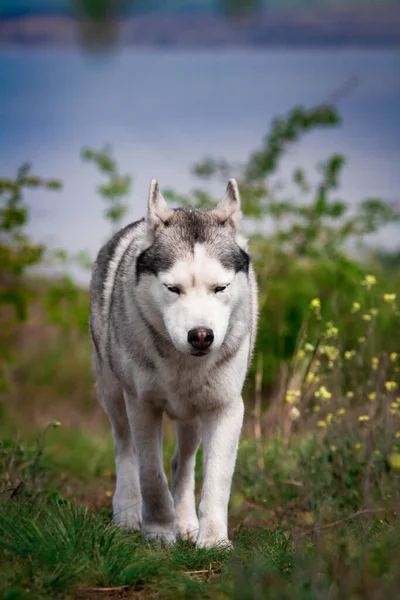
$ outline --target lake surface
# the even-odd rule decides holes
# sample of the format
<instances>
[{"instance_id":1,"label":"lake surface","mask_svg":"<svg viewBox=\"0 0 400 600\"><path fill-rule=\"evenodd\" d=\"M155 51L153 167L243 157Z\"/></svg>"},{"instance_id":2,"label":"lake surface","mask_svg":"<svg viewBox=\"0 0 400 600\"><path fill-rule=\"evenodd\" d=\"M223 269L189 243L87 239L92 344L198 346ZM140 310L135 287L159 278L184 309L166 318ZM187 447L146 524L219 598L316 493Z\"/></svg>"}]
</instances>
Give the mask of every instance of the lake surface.
<instances>
[{"instance_id":1,"label":"lake surface","mask_svg":"<svg viewBox=\"0 0 400 600\"><path fill-rule=\"evenodd\" d=\"M105 58L90 58L76 52L0 51L0 148L2 173L11 176L23 161L31 161L38 175L60 178L65 184L62 193L31 192L29 196L32 213L31 231L34 236L54 246L62 246L72 251L85 248L94 253L110 230L102 218L103 206L94 188L102 181L94 166L80 161L80 149L87 144L99 149L110 143L123 171L135 177L129 219L140 218L144 213L149 183L152 177L158 178L161 186L186 191L197 183L190 174L190 165L207 154L236 161L244 160L251 151L257 148L275 116L284 114L298 103L310 107L323 101L350 78L357 78L358 83L337 104L344 122L338 129L314 132L292 148L282 164L282 176L288 178L292 166L311 167L334 151L346 154L347 163L340 192L343 198L353 203L366 196L400 197L400 51L322 50L268 50L259 51L175 52L131 50ZM393 246L400 237L399 230L392 227L379 237L379 241ZM223 193L223 183L213 188Z\"/></svg>"}]
</instances>

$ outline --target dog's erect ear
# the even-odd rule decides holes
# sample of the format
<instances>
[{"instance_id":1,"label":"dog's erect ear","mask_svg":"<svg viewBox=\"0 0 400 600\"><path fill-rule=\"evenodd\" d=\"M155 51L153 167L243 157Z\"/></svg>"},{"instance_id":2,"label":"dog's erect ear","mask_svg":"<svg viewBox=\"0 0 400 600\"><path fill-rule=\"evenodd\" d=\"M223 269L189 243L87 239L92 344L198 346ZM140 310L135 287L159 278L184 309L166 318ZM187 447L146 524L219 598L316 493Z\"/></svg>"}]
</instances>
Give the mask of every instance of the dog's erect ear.
<instances>
[{"instance_id":1,"label":"dog's erect ear","mask_svg":"<svg viewBox=\"0 0 400 600\"><path fill-rule=\"evenodd\" d=\"M234 227L238 228L242 216L241 209L239 190L235 179L230 179L227 186L224 197L214 210L214 213L220 221L224 222L229 220Z\"/></svg>"},{"instance_id":2,"label":"dog's erect ear","mask_svg":"<svg viewBox=\"0 0 400 600\"><path fill-rule=\"evenodd\" d=\"M172 215L172 210L170 210L166 202L159 189L157 180L153 179L151 182L150 187L148 205L147 223L150 230L155 230L160 225L166 222Z\"/></svg>"}]
</instances>

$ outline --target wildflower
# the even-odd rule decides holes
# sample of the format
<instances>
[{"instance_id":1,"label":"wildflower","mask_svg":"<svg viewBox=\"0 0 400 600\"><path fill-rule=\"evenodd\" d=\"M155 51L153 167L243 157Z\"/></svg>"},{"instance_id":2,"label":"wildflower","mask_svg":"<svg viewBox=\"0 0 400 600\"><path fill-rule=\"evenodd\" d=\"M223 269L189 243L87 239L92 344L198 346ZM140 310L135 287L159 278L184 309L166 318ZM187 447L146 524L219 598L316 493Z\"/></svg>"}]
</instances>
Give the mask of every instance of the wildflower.
<instances>
[{"instance_id":1,"label":"wildflower","mask_svg":"<svg viewBox=\"0 0 400 600\"><path fill-rule=\"evenodd\" d=\"M319 412L321 409L322 408L318 405L316 405L313 407L313 411L315 412Z\"/></svg>"},{"instance_id":2,"label":"wildflower","mask_svg":"<svg viewBox=\"0 0 400 600\"><path fill-rule=\"evenodd\" d=\"M285 397L286 402L290 404L294 404L298 402L300 395L300 391L296 390L288 390Z\"/></svg>"},{"instance_id":3,"label":"wildflower","mask_svg":"<svg viewBox=\"0 0 400 600\"><path fill-rule=\"evenodd\" d=\"M356 313L360 310L361 307L359 302L353 302L351 310L351 313L355 314Z\"/></svg>"},{"instance_id":4,"label":"wildflower","mask_svg":"<svg viewBox=\"0 0 400 600\"><path fill-rule=\"evenodd\" d=\"M398 385L395 381L386 381L385 384L384 384L387 391L393 391L397 389Z\"/></svg>"},{"instance_id":5,"label":"wildflower","mask_svg":"<svg viewBox=\"0 0 400 600\"><path fill-rule=\"evenodd\" d=\"M361 445L360 443L356 443L354 447L355 447L356 450L360 450L361 449Z\"/></svg>"},{"instance_id":6,"label":"wildflower","mask_svg":"<svg viewBox=\"0 0 400 600\"><path fill-rule=\"evenodd\" d=\"M372 357L371 360L371 366L374 371L376 371L378 367L379 363L379 358L377 357Z\"/></svg>"},{"instance_id":7,"label":"wildflower","mask_svg":"<svg viewBox=\"0 0 400 600\"><path fill-rule=\"evenodd\" d=\"M53 420L50 424L50 426L56 428L61 427L62 423L58 420Z\"/></svg>"},{"instance_id":8,"label":"wildflower","mask_svg":"<svg viewBox=\"0 0 400 600\"><path fill-rule=\"evenodd\" d=\"M362 317L363 320L366 321L371 321L372 319L371 315L369 314L363 314Z\"/></svg>"},{"instance_id":9,"label":"wildflower","mask_svg":"<svg viewBox=\"0 0 400 600\"><path fill-rule=\"evenodd\" d=\"M326 325L326 334L328 338L334 338L338 336L339 330L332 322L328 322Z\"/></svg>"},{"instance_id":10,"label":"wildflower","mask_svg":"<svg viewBox=\"0 0 400 600\"><path fill-rule=\"evenodd\" d=\"M320 398L321 398L324 400L330 399L332 395L326 388L325 386L321 386L317 392L315 392L315 397Z\"/></svg>"},{"instance_id":11,"label":"wildflower","mask_svg":"<svg viewBox=\"0 0 400 600\"><path fill-rule=\"evenodd\" d=\"M322 354L327 356L330 361L334 361L338 358L339 354L339 349L334 346L330 345L324 345L320 347L321 354Z\"/></svg>"},{"instance_id":12,"label":"wildflower","mask_svg":"<svg viewBox=\"0 0 400 600\"><path fill-rule=\"evenodd\" d=\"M301 414L299 410L294 406L293 406L289 412L290 417L295 420L295 419L299 418Z\"/></svg>"},{"instance_id":13,"label":"wildflower","mask_svg":"<svg viewBox=\"0 0 400 600\"><path fill-rule=\"evenodd\" d=\"M305 351L308 352L313 352L314 350L314 346L310 343L306 343L304 347Z\"/></svg>"},{"instance_id":14,"label":"wildflower","mask_svg":"<svg viewBox=\"0 0 400 600\"><path fill-rule=\"evenodd\" d=\"M377 316L379 312L378 309L374 308L371 308L369 312L370 312L371 315L375 317Z\"/></svg>"},{"instance_id":15,"label":"wildflower","mask_svg":"<svg viewBox=\"0 0 400 600\"><path fill-rule=\"evenodd\" d=\"M340 416L344 415L346 411L345 410L344 408L339 408L341 409L338 409L336 414Z\"/></svg>"},{"instance_id":16,"label":"wildflower","mask_svg":"<svg viewBox=\"0 0 400 600\"><path fill-rule=\"evenodd\" d=\"M385 302L390 304L395 302L396 298L397 297L395 293L385 293L383 297Z\"/></svg>"},{"instance_id":17,"label":"wildflower","mask_svg":"<svg viewBox=\"0 0 400 600\"><path fill-rule=\"evenodd\" d=\"M394 454L390 455L389 459L392 467L396 469L400 469L400 453L392 453Z\"/></svg>"},{"instance_id":18,"label":"wildflower","mask_svg":"<svg viewBox=\"0 0 400 600\"><path fill-rule=\"evenodd\" d=\"M112 492L110 490L106 490L105 493L106 497L110 497L112 496Z\"/></svg>"},{"instance_id":19,"label":"wildflower","mask_svg":"<svg viewBox=\"0 0 400 600\"><path fill-rule=\"evenodd\" d=\"M395 362L396 361L398 357L398 353L394 352L392 352L389 357L391 362Z\"/></svg>"},{"instance_id":20,"label":"wildflower","mask_svg":"<svg viewBox=\"0 0 400 600\"><path fill-rule=\"evenodd\" d=\"M355 350L349 350L351 351L346 351L344 354L344 358L347 360L351 360L355 355L356 354Z\"/></svg>"},{"instance_id":21,"label":"wildflower","mask_svg":"<svg viewBox=\"0 0 400 600\"><path fill-rule=\"evenodd\" d=\"M326 428L327 426L326 422L323 420L319 420L317 423L317 427L322 428Z\"/></svg>"},{"instance_id":22,"label":"wildflower","mask_svg":"<svg viewBox=\"0 0 400 600\"><path fill-rule=\"evenodd\" d=\"M326 422L329 424L331 423L333 418L333 414L331 413L329 413L326 418Z\"/></svg>"},{"instance_id":23,"label":"wildflower","mask_svg":"<svg viewBox=\"0 0 400 600\"><path fill-rule=\"evenodd\" d=\"M315 297L317 298L312 299L310 303L310 308L314 309L317 313L319 311L321 307L321 303L319 298Z\"/></svg>"},{"instance_id":24,"label":"wildflower","mask_svg":"<svg viewBox=\"0 0 400 600\"><path fill-rule=\"evenodd\" d=\"M305 355L305 354L304 350L300 349L297 354L297 356L299 359L303 359Z\"/></svg>"},{"instance_id":25,"label":"wildflower","mask_svg":"<svg viewBox=\"0 0 400 600\"><path fill-rule=\"evenodd\" d=\"M362 415L358 417L360 423L361 422L366 422L370 420L370 417L367 415Z\"/></svg>"},{"instance_id":26,"label":"wildflower","mask_svg":"<svg viewBox=\"0 0 400 600\"><path fill-rule=\"evenodd\" d=\"M366 340L365 336L361 336L358 338L358 342L360 343L364 343Z\"/></svg>"},{"instance_id":27,"label":"wildflower","mask_svg":"<svg viewBox=\"0 0 400 600\"><path fill-rule=\"evenodd\" d=\"M332 452L336 452L337 448L335 445L332 445L331 444L330 449Z\"/></svg>"},{"instance_id":28,"label":"wildflower","mask_svg":"<svg viewBox=\"0 0 400 600\"><path fill-rule=\"evenodd\" d=\"M372 401L374 401L376 398L376 392L372 392L368 394L368 399Z\"/></svg>"},{"instance_id":29,"label":"wildflower","mask_svg":"<svg viewBox=\"0 0 400 600\"><path fill-rule=\"evenodd\" d=\"M374 454L377 456L380 456L381 454L380 450L375 450Z\"/></svg>"},{"instance_id":30,"label":"wildflower","mask_svg":"<svg viewBox=\"0 0 400 600\"><path fill-rule=\"evenodd\" d=\"M361 285L365 286L367 290L370 290L375 284L376 286L376 277L373 275L366 275L364 279L364 280L361 281Z\"/></svg>"},{"instance_id":31,"label":"wildflower","mask_svg":"<svg viewBox=\"0 0 400 600\"><path fill-rule=\"evenodd\" d=\"M391 404L391 408L396 411L398 407L397 402L392 402Z\"/></svg>"},{"instance_id":32,"label":"wildflower","mask_svg":"<svg viewBox=\"0 0 400 600\"><path fill-rule=\"evenodd\" d=\"M354 396L354 392L350 391L348 391L346 395L347 398L352 399Z\"/></svg>"},{"instance_id":33,"label":"wildflower","mask_svg":"<svg viewBox=\"0 0 400 600\"><path fill-rule=\"evenodd\" d=\"M310 372L309 372L306 377L306 382L308 383L312 383L314 381L315 377L314 373Z\"/></svg>"},{"instance_id":34,"label":"wildflower","mask_svg":"<svg viewBox=\"0 0 400 600\"><path fill-rule=\"evenodd\" d=\"M400 431L399 431L395 433L395 437L396 439L400 439Z\"/></svg>"}]
</instances>

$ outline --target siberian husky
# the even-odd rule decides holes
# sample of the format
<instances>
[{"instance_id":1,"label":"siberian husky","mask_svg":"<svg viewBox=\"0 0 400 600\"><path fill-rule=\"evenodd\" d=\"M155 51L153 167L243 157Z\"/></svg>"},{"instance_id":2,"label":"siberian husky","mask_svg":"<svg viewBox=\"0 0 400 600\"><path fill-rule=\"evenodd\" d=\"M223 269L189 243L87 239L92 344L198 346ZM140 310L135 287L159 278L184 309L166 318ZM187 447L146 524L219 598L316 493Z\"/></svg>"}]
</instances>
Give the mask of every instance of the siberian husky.
<instances>
[{"instance_id":1,"label":"siberian husky","mask_svg":"<svg viewBox=\"0 0 400 600\"><path fill-rule=\"evenodd\" d=\"M229 545L227 520L228 504L244 410L241 393L254 346L257 318L257 286L245 239L239 232L241 213L237 182L231 178L221 203L213 210L185 209L170 209L159 190L157 181L153 180L150 187L147 218L130 224L115 235L100 250L92 273L90 325L97 393L112 426L116 463L116 489L113 499L114 522L131 531L141 529L146 537L171 543L179 536L207 548L217 544ZM162 420L164 411L175 421L177 443L172 462L172 494L163 468L162 449ZM203 446L203 484L198 517L196 513L194 468L196 453L201 442Z\"/></svg>"}]
</instances>

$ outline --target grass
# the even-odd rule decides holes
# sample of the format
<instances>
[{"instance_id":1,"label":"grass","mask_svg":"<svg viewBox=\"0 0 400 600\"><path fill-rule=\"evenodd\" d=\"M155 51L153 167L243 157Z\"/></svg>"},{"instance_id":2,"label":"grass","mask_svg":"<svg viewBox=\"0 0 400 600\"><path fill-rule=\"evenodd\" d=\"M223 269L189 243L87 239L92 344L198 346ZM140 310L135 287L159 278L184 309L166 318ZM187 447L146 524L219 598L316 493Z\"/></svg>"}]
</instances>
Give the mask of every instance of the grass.
<instances>
[{"instance_id":1,"label":"grass","mask_svg":"<svg viewBox=\"0 0 400 600\"><path fill-rule=\"evenodd\" d=\"M92 598L137 597L235 599L289 598L310 599L329 598L376 599L387 593L394 597L400 581L400 529L396 514L399 504L400 476L385 461L378 463L369 483L374 488L367 493L369 507L365 507L365 456L348 448L347 439L339 443L333 457L327 441L315 435L296 437L289 441L272 440L261 447L263 467L260 471L260 449L248 438L242 439L231 498L230 519L234 550L198 550L183 541L171 548L160 548L148 543L138 534L128 534L113 526L111 519L110 492L113 487L112 450L110 435L101 437L52 424L47 430L27 438L24 445L16 443L10 422L2 419L0 529L0 598ZM172 444L168 439L166 446L166 464L171 456ZM197 469L198 483L202 473Z\"/></svg>"},{"instance_id":2,"label":"grass","mask_svg":"<svg viewBox=\"0 0 400 600\"><path fill-rule=\"evenodd\" d=\"M112 525L111 502L115 484L113 447L109 426L94 398L87 327L64 327L71 312L67 305L56 321L44 326L44 317L38 306L30 320L9 339L14 359L8 363L7 382L0 404L0 599L159 598L318 600L377 600L386 596L396 597L400 584L400 348L392 335L383 348L385 318L398 323L399 313L394 294L375 293L372 278L361 282L367 293L366 303L350 301L345 313L333 323L324 318L324 301L313 298L292 359L283 366L281 379L270 389L269 408L261 417L259 407L264 400L262 361L256 359L256 377L246 388L247 418L241 440L229 507L232 552L221 549L199 550L183 542L165 549L147 543L139 534L127 534ZM164 449L165 466L168 471L175 441L167 422ZM197 492L201 487L201 452L196 467ZM349 343L346 335L351 324L357 332Z\"/></svg>"}]
</instances>

